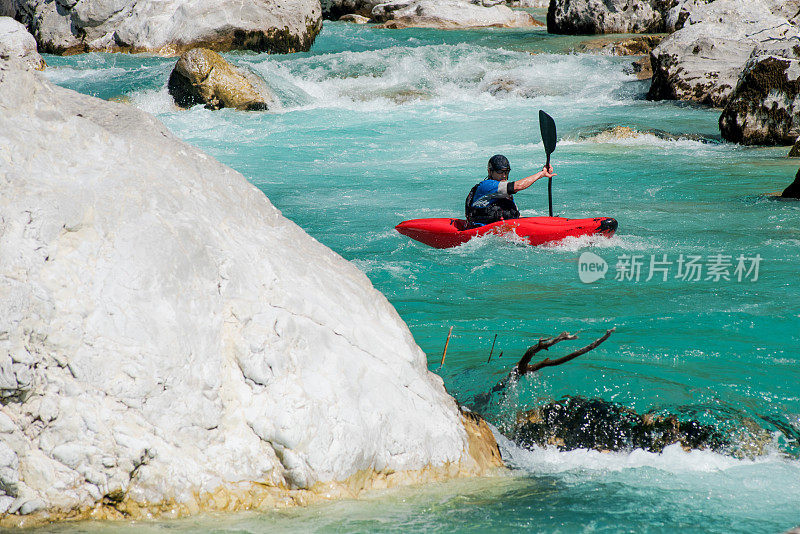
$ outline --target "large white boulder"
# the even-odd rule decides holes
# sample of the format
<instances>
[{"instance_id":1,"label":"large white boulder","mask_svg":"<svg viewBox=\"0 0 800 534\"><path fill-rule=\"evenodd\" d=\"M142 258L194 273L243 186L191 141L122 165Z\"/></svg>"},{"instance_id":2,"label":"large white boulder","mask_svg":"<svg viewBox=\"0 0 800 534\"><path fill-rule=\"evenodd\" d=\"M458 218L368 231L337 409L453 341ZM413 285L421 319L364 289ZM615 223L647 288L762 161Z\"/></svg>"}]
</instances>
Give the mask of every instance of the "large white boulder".
<instances>
[{"instance_id":1,"label":"large white boulder","mask_svg":"<svg viewBox=\"0 0 800 534\"><path fill-rule=\"evenodd\" d=\"M34 38L22 24L9 17L4 16L0 16L0 61L11 61L16 62L23 68L29 69L42 70L46 67L46 63L37 50L37 46Z\"/></svg>"},{"instance_id":2,"label":"large white boulder","mask_svg":"<svg viewBox=\"0 0 800 534\"><path fill-rule=\"evenodd\" d=\"M676 99L693 101L717 107L724 106L737 84L745 65L754 49L761 44L777 39L783 39L798 33L797 18L787 18L794 5L794 17L800 14L800 0L716 0L707 3L702 1L683 4L683 8L689 9L681 29L667 37L650 55L654 74L648 97L653 100Z\"/></svg>"},{"instance_id":3,"label":"large white boulder","mask_svg":"<svg viewBox=\"0 0 800 534\"><path fill-rule=\"evenodd\" d=\"M7 524L23 513L53 519L69 511L80 516L108 517L120 509L133 518L155 513L183 514L203 509L239 509L306 501L314 497L441 476L475 473L499 461L490 431L463 416L438 377L426 370L426 358L394 309L359 270L283 217L260 191L238 173L179 140L154 118L129 106L99 100L52 85L35 72L12 68L0 61L0 428L0 518Z\"/></svg>"},{"instance_id":4,"label":"large white boulder","mask_svg":"<svg viewBox=\"0 0 800 534\"><path fill-rule=\"evenodd\" d=\"M394 28L417 27L429 27L445 29L479 27L530 27L543 25L527 12L513 10L503 5L486 7L461 0L394 0L374 7L371 14L374 21L383 22L386 27Z\"/></svg>"},{"instance_id":5,"label":"large white boulder","mask_svg":"<svg viewBox=\"0 0 800 534\"><path fill-rule=\"evenodd\" d=\"M793 145L800 135L800 34L787 39L772 41L757 47L752 53L734 91L728 100L719 120L721 136L730 141L746 144L781 145Z\"/></svg>"},{"instance_id":6,"label":"large white boulder","mask_svg":"<svg viewBox=\"0 0 800 534\"><path fill-rule=\"evenodd\" d=\"M23 21L34 35L41 51L55 54L95 51L153 52L165 55L174 55L198 46L219 50L244 49L282 53L308 50L321 28L321 8L318 0L221 0L210 2L190 0L7 0L13 3L18 19Z\"/></svg>"}]
</instances>

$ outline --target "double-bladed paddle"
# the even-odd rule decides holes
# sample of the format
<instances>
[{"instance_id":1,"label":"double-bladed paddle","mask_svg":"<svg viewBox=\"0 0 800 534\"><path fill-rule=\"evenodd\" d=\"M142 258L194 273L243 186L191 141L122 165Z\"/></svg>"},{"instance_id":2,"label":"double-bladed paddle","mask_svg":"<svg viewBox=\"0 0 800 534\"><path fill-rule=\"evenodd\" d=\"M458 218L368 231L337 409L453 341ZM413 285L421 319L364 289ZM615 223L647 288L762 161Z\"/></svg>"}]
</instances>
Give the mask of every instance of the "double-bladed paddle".
<instances>
[{"instance_id":1,"label":"double-bladed paddle","mask_svg":"<svg viewBox=\"0 0 800 534\"><path fill-rule=\"evenodd\" d=\"M539 122L541 135L546 154L546 166L549 167L550 163L550 155L555 150L557 141L556 127L553 118L543 111L539 109ZM552 176L548 180L548 191L549 213L550 217L553 217L552 200Z\"/></svg>"}]
</instances>

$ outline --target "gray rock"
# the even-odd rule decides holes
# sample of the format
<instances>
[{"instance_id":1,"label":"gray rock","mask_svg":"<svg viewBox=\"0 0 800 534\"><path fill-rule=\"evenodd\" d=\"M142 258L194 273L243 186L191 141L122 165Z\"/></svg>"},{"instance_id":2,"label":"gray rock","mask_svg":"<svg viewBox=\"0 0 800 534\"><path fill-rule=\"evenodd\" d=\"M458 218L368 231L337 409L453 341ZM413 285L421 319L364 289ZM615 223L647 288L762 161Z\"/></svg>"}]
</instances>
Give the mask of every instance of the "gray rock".
<instances>
[{"instance_id":1,"label":"gray rock","mask_svg":"<svg viewBox=\"0 0 800 534\"><path fill-rule=\"evenodd\" d=\"M669 10L677 4L678 0L553 0L550 4L547 15L547 32L564 34L641 33L657 33L666 31L666 17Z\"/></svg>"},{"instance_id":2,"label":"gray rock","mask_svg":"<svg viewBox=\"0 0 800 534\"><path fill-rule=\"evenodd\" d=\"M169 78L168 89L178 105L185 108L204 103L208 109L218 109L228 107L243 110L264 110L277 107L278 101L264 81L252 72L232 66L216 52L201 48L196 48L185 53L180 57Z\"/></svg>"},{"instance_id":3,"label":"gray rock","mask_svg":"<svg viewBox=\"0 0 800 534\"><path fill-rule=\"evenodd\" d=\"M0 0L0 17L15 17L17 12L16 11L14 0Z\"/></svg>"},{"instance_id":4,"label":"gray rock","mask_svg":"<svg viewBox=\"0 0 800 534\"><path fill-rule=\"evenodd\" d=\"M184 0L30 0L0 0L11 2L19 20L24 23L35 37L42 51L55 54L92 51L153 52L164 55L175 55L192 48L202 46L218 50L245 49L281 53L308 50L321 28L321 11L319 2L314 0L283 0L279 3L260 0L221 0L213 3Z\"/></svg>"},{"instance_id":5,"label":"gray rock","mask_svg":"<svg viewBox=\"0 0 800 534\"><path fill-rule=\"evenodd\" d=\"M716 107L723 107L732 93L750 55L759 44L796 34L798 30L783 14L787 6L779 0L716 0L709 3L686 4L691 10L681 29L667 37L651 54L653 77L648 97L652 100L676 99L693 101ZM800 0L786 0L796 5L800 8Z\"/></svg>"},{"instance_id":6,"label":"gray rock","mask_svg":"<svg viewBox=\"0 0 800 534\"><path fill-rule=\"evenodd\" d=\"M34 38L22 24L9 17L4 16L0 16L0 60L5 61L12 61L27 69L44 70L46 64L44 60L38 52L36 42Z\"/></svg>"},{"instance_id":7,"label":"gray rock","mask_svg":"<svg viewBox=\"0 0 800 534\"><path fill-rule=\"evenodd\" d=\"M756 48L747 63L736 87L726 104L719 120L721 135L727 140L749 145L793 145L800 134L800 35L788 39L770 42Z\"/></svg>"},{"instance_id":8,"label":"gray rock","mask_svg":"<svg viewBox=\"0 0 800 534\"><path fill-rule=\"evenodd\" d=\"M428 27L448 29L453 28L482 27L524 27L543 26L533 16L525 12L512 10L505 6L484 7L459 0L396 0L375 6L372 12L373 20L384 23L384 27L393 28L416 27Z\"/></svg>"}]
</instances>

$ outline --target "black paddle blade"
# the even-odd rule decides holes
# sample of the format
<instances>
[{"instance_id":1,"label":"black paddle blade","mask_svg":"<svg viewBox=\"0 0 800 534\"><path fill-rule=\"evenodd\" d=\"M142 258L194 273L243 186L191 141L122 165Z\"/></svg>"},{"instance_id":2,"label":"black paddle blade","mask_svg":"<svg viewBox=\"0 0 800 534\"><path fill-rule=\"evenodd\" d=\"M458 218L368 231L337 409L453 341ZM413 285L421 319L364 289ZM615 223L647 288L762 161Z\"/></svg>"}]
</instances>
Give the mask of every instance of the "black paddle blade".
<instances>
[{"instance_id":1,"label":"black paddle blade","mask_svg":"<svg viewBox=\"0 0 800 534\"><path fill-rule=\"evenodd\" d=\"M539 109L539 121L541 134L546 154L548 157L556 149L557 138L556 127L553 118L543 111Z\"/></svg>"}]
</instances>

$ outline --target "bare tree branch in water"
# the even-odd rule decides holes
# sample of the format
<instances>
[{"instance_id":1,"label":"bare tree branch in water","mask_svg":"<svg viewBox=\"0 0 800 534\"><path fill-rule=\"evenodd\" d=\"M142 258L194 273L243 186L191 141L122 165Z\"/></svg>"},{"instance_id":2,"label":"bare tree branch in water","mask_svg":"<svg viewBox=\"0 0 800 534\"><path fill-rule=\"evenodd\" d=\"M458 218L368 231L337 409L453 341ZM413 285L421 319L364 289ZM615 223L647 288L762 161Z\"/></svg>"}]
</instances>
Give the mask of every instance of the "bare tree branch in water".
<instances>
[{"instance_id":1,"label":"bare tree branch in water","mask_svg":"<svg viewBox=\"0 0 800 534\"><path fill-rule=\"evenodd\" d=\"M528 365L535 354L542 350L547 350L554 345L562 341L577 339L577 335L571 334L567 332L563 332L557 336L546 338L540 338L537 344L528 348L513 370L506 377L493 387L492 392L493 393L503 390L509 383L513 383L520 377L539 370L545 367L556 366L570 361L575 358L592 350L607 340L617 327L612 327L602 336L586 346L560 358L553 360L547 358L533 365Z\"/></svg>"}]
</instances>

